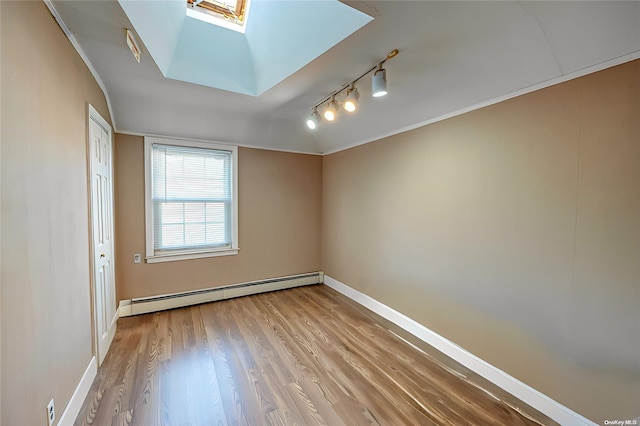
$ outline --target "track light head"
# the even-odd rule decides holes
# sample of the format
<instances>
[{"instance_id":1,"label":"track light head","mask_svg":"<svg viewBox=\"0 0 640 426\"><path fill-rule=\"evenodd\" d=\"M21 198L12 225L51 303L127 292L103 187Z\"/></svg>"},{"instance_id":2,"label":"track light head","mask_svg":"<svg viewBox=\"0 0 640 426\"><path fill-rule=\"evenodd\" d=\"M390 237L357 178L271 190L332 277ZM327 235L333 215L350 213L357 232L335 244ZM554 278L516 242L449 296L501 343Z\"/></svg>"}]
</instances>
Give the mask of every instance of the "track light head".
<instances>
[{"instance_id":1,"label":"track light head","mask_svg":"<svg viewBox=\"0 0 640 426\"><path fill-rule=\"evenodd\" d=\"M380 97L385 96L388 92L387 93L386 69L382 68L382 63L380 63L378 68L373 75L372 80L372 97Z\"/></svg>"},{"instance_id":2,"label":"track light head","mask_svg":"<svg viewBox=\"0 0 640 426\"><path fill-rule=\"evenodd\" d=\"M315 104L311 114L306 121L307 127L312 130L316 129L323 116L327 122L333 122L337 117L337 112L341 105L346 112L353 113L358 109L358 103L360 95L358 90L355 85L363 78L373 72L372 81L372 93L373 97L381 97L387 95L387 88L386 71L383 67L385 62L397 56L399 52L397 48L388 53L386 57L380 60L358 77L352 80L347 84L343 85L340 89L334 91ZM344 103L338 103L335 96L340 96L346 89L346 94ZM326 106L321 116L316 110L326 103ZM192 2L198 0L188 0Z\"/></svg>"},{"instance_id":3,"label":"track light head","mask_svg":"<svg viewBox=\"0 0 640 426\"><path fill-rule=\"evenodd\" d=\"M331 122L335 120L338 108L338 104L335 100L335 95L333 95L324 113L324 117L327 121Z\"/></svg>"},{"instance_id":4,"label":"track light head","mask_svg":"<svg viewBox=\"0 0 640 426\"><path fill-rule=\"evenodd\" d=\"M348 89L345 103L343 104L343 108L348 112L354 112L357 108L359 96L359 90L355 87L355 83L352 83L351 87L352 88Z\"/></svg>"},{"instance_id":5,"label":"track light head","mask_svg":"<svg viewBox=\"0 0 640 426\"><path fill-rule=\"evenodd\" d=\"M311 130L315 130L322 119L321 115L317 112L317 107L314 107L313 111L309 117L306 122L307 127Z\"/></svg>"}]
</instances>

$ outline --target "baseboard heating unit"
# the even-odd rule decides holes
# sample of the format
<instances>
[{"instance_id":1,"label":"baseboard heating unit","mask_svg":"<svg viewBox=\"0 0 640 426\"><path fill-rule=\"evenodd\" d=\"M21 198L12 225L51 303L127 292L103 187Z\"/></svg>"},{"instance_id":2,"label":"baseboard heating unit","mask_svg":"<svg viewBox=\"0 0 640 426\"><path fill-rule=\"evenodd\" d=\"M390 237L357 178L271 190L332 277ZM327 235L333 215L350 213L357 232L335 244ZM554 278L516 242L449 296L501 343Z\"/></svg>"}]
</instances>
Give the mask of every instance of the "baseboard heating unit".
<instances>
[{"instance_id":1,"label":"baseboard heating unit","mask_svg":"<svg viewBox=\"0 0 640 426\"><path fill-rule=\"evenodd\" d=\"M322 283L324 278L322 271L304 274L281 277L236 284L225 286L155 296L129 299L121 301L119 307L119 316L124 317L182 307L266 292Z\"/></svg>"}]
</instances>

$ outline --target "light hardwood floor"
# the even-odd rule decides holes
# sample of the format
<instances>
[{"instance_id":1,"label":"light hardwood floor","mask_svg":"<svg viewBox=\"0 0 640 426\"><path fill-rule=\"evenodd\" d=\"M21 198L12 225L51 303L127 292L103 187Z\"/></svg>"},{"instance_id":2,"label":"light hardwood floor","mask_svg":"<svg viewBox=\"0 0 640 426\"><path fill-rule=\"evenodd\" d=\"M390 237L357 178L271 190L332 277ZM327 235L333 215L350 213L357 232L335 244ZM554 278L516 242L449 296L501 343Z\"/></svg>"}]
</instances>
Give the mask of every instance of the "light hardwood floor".
<instances>
[{"instance_id":1,"label":"light hardwood floor","mask_svg":"<svg viewBox=\"0 0 640 426\"><path fill-rule=\"evenodd\" d=\"M373 314L324 285L315 285L121 319L112 347L99 371L75 425L281 425L358 425L369 424L392 425L530 425L555 423L513 398L501 398L502 393L469 374L452 371L456 364L412 347L393 333Z\"/></svg>"}]
</instances>

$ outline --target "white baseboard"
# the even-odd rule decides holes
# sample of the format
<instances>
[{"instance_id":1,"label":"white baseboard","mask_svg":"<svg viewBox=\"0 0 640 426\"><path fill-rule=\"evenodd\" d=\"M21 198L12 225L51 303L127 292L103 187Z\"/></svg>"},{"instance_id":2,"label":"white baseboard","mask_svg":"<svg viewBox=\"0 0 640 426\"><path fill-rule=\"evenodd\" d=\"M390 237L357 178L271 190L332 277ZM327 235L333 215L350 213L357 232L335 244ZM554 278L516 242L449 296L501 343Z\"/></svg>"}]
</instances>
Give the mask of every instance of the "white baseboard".
<instances>
[{"instance_id":1,"label":"white baseboard","mask_svg":"<svg viewBox=\"0 0 640 426\"><path fill-rule=\"evenodd\" d=\"M85 371L72 396L57 424L59 426L72 426L74 423L82 407L84 401L90 389L97 372L97 361L94 355L91 360Z\"/></svg>"},{"instance_id":2,"label":"white baseboard","mask_svg":"<svg viewBox=\"0 0 640 426\"><path fill-rule=\"evenodd\" d=\"M126 299L128 300L121 300L119 303L118 313L118 317L125 317L132 316L131 307L131 299Z\"/></svg>"},{"instance_id":3,"label":"white baseboard","mask_svg":"<svg viewBox=\"0 0 640 426\"><path fill-rule=\"evenodd\" d=\"M323 280L323 273L318 271L313 273L274 278L265 280L236 284L214 288L142 298L124 300L120 302L118 310L120 317L124 317L176 308L222 300L243 296L307 285L320 284Z\"/></svg>"},{"instance_id":4,"label":"white baseboard","mask_svg":"<svg viewBox=\"0 0 640 426\"><path fill-rule=\"evenodd\" d=\"M403 314L364 294L324 274L324 284L339 292L395 324L496 385L540 412L564 426L592 426L596 424L547 396L481 359L459 346Z\"/></svg>"}]
</instances>

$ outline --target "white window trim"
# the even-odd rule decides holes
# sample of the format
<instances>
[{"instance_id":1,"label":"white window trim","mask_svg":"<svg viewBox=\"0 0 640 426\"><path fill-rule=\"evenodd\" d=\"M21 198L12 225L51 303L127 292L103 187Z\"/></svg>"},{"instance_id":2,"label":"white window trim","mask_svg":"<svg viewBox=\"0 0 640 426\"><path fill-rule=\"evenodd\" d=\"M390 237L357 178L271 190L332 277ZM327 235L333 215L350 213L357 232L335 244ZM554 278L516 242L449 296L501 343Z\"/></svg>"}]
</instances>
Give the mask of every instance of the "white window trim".
<instances>
[{"instance_id":1,"label":"white window trim","mask_svg":"<svg viewBox=\"0 0 640 426\"><path fill-rule=\"evenodd\" d=\"M234 145L229 145L212 142L206 142L183 139L178 139L144 136L145 203L146 262L151 263L176 261L221 256L235 255L239 252L238 241L238 181L237 177L238 147ZM180 250L156 255L154 250L153 229L153 209L151 193L151 172L152 144L182 146L229 151L233 154L231 166L232 172L232 222L231 227L232 243L230 248L218 249Z\"/></svg>"}]
</instances>

